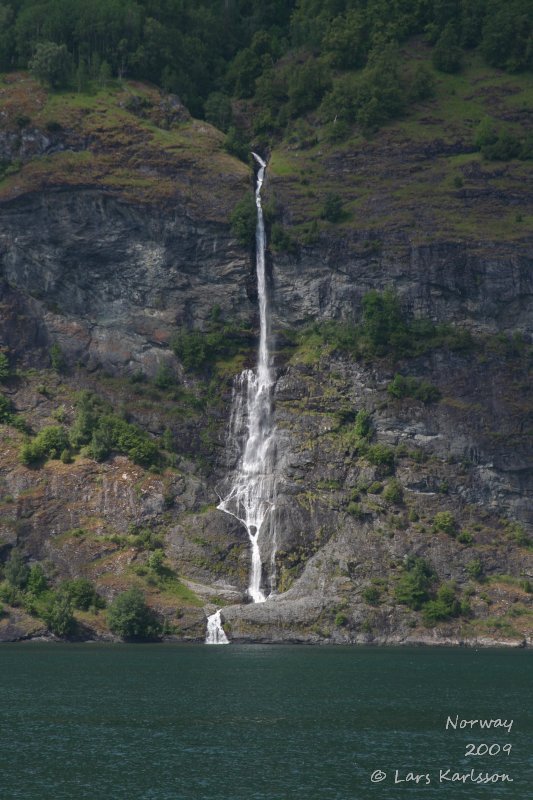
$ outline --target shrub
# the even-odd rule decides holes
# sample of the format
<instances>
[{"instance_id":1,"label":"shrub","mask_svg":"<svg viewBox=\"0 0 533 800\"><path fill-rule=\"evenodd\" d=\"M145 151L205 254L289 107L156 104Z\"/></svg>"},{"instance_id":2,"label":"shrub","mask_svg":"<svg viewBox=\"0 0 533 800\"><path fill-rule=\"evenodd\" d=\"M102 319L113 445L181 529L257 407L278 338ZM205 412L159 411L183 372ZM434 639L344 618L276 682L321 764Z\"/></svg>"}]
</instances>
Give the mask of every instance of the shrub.
<instances>
[{"instance_id":1,"label":"shrub","mask_svg":"<svg viewBox=\"0 0 533 800\"><path fill-rule=\"evenodd\" d=\"M337 193L329 193L326 197L321 214L322 218L330 222L335 223L339 222L343 219L344 215L342 198Z\"/></svg>"},{"instance_id":2,"label":"shrub","mask_svg":"<svg viewBox=\"0 0 533 800\"><path fill-rule=\"evenodd\" d=\"M412 397L421 400L425 405L440 399L441 395L439 389L426 381L410 376L403 376L397 373L387 387L387 391L390 396L399 399L406 397Z\"/></svg>"},{"instance_id":3,"label":"shrub","mask_svg":"<svg viewBox=\"0 0 533 800\"><path fill-rule=\"evenodd\" d=\"M52 368L60 373L64 369L66 364L64 356L62 351L60 347L56 342L51 347L49 352L50 356L51 364Z\"/></svg>"},{"instance_id":4,"label":"shrub","mask_svg":"<svg viewBox=\"0 0 533 800\"><path fill-rule=\"evenodd\" d=\"M43 615L45 621L50 630L58 636L65 637L73 634L76 629L76 621L74 617L71 601L67 596L59 594L55 596L50 605Z\"/></svg>"},{"instance_id":5,"label":"shrub","mask_svg":"<svg viewBox=\"0 0 533 800\"><path fill-rule=\"evenodd\" d=\"M383 492L383 497L386 501L388 503L399 505L403 502L403 488L401 484L396 478L388 482Z\"/></svg>"},{"instance_id":6,"label":"shrub","mask_svg":"<svg viewBox=\"0 0 533 800\"><path fill-rule=\"evenodd\" d=\"M277 252L283 252L294 255L298 250L297 244L280 222L274 222L271 227L270 244L273 250Z\"/></svg>"},{"instance_id":7,"label":"shrub","mask_svg":"<svg viewBox=\"0 0 533 800\"><path fill-rule=\"evenodd\" d=\"M442 584L439 588L435 599L427 602L423 609L423 619L426 624L430 625L442 620L458 616L461 612L461 606L455 595L455 584L452 582Z\"/></svg>"},{"instance_id":8,"label":"shrub","mask_svg":"<svg viewBox=\"0 0 533 800\"><path fill-rule=\"evenodd\" d=\"M466 567L467 574L472 578L479 581L483 575L483 567L482 562L478 559L474 559L467 564Z\"/></svg>"},{"instance_id":9,"label":"shrub","mask_svg":"<svg viewBox=\"0 0 533 800\"><path fill-rule=\"evenodd\" d=\"M88 580L84 578L77 578L65 581L61 585L60 590L69 600L74 608L84 611L87 611L92 606L96 608L105 608L105 600L97 593L93 584Z\"/></svg>"},{"instance_id":10,"label":"shrub","mask_svg":"<svg viewBox=\"0 0 533 800\"><path fill-rule=\"evenodd\" d=\"M454 536L456 532L456 524L455 519L452 513L447 511L439 512L435 515L433 522L433 531L440 531L452 536Z\"/></svg>"},{"instance_id":11,"label":"shrub","mask_svg":"<svg viewBox=\"0 0 533 800\"><path fill-rule=\"evenodd\" d=\"M62 463L67 464L69 464L73 462L73 458L70 449L66 448L61 452L61 454L60 459Z\"/></svg>"},{"instance_id":12,"label":"shrub","mask_svg":"<svg viewBox=\"0 0 533 800\"><path fill-rule=\"evenodd\" d=\"M175 376L169 365L164 363L159 366L154 382L156 386L161 389L164 390L169 388L175 384Z\"/></svg>"},{"instance_id":13,"label":"shrub","mask_svg":"<svg viewBox=\"0 0 533 800\"><path fill-rule=\"evenodd\" d=\"M124 639L131 640L147 640L156 638L160 633L160 625L155 615L146 603L142 592L138 588L134 587L116 596L108 610L108 621L111 631Z\"/></svg>"},{"instance_id":14,"label":"shrub","mask_svg":"<svg viewBox=\"0 0 533 800\"><path fill-rule=\"evenodd\" d=\"M348 621L348 620L347 616L343 613L337 613L334 621L336 626L338 627L342 627L346 625Z\"/></svg>"},{"instance_id":15,"label":"shrub","mask_svg":"<svg viewBox=\"0 0 533 800\"><path fill-rule=\"evenodd\" d=\"M238 202L230 215L230 223L232 233L243 246L253 247L255 240L255 235L257 220L257 210L254 197L252 193L248 193L243 199Z\"/></svg>"},{"instance_id":16,"label":"shrub","mask_svg":"<svg viewBox=\"0 0 533 800\"><path fill-rule=\"evenodd\" d=\"M394 465L395 457L393 449L383 444L377 444L369 447L366 454L368 461L375 466L383 466L392 469Z\"/></svg>"},{"instance_id":17,"label":"shrub","mask_svg":"<svg viewBox=\"0 0 533 800\"><path fill-rule=\"evenodd\" d=\"M355 422L354 430L357 436L362 439L370 439L372 432L372 422L371 415L366 409L361 409L357 414Z\"/></svg>"},{"instance_id":18,"label":"shrub","mask_svg":"<svg viewBox=\"0 0 533 800\"><path fill-rule=\"evenodd\" d=\"M373 606L378 605L381 597L381 590L377 585L372 585L365 588L362 593L363 598L366 603Z\"/></svg>"},{"instance_id":19,"label":"shrub","mask_svg":"<svg viewBox=\"0 0 533 800\"><path fill-rule=\"evenodd\" d=\"M472 533L467 530L462 530L456 540L462 544L468 545L473 543L474 539Z\"/></svg>"},{"instance_id":20,"label":"shrub","mask_svg":"<svg viewBox=\"0 0 533 800\"><path fill-rule=\"evenodd\" d=\"M14 548L11 552L9 560L6 563L4 569L4 576L11 587L22 590L26 588L30 574L30 569L24 560L21 553Z\"/></svg>"},{"instance_id":21,"label":"shrub","mask_svg":"<svg viewBox=\"0 0 533 800\"><path fill-rule=\"evenodd\" d=\"M347 513L357 518L361 518L363 516L363 512L360 504L356 502L352 501L348 503L346 509Z\"/></svg>"},{"instance_id":22,"label":"shrub","mask_svg":"<svg viewBox=\"0 0 533 800\"><path fill-rule=\"evenodd\" d=\"M47 426L40 431L33 441L25 443L22 447L20 453L20 458L23 464L29 466L40 462L48 458L59 459L62 452L69 447L69 439L66 430L60 426Z\"/></svg>"},{"instance_id":23,"label":"shrub","mask_svg":"<svg viewBox=\"0 0 533 800\"><path fill-rule=\"evenodd\" d=\"M0 423L7 424L13 421L14 412L13 407L10 400L3 395L0 394Z\"/></svg>"},{"instance_id":24,"label":"shrub","mask_svg":"<svg viewBox=\"0 0 533 800\"><path fill-rule=\"evenodd\" d=\"M48 582L43 569L40 564L35 564L30 568L26 587L28 592L35 596L42 594L48 587Z\"/></svg>"},{"instance_id":25,"label":"shrub","mask_svg":"<svg viewBox=\"0 0 533 800\"><path fill-rule=\"evenodd\" d=\"M156 443L151 440L148 434L137 426L111 414L101 417L92 435L89 450L90 455L98 461L104 460L114 450L125 454L134 462L144 467L149 467L156 464L159 459L159 453Z\"/></svg>"},{"instance_id":26,"label":"shrub","mask_svg":"<svg viewBox=\"0 0 533 800\"><path fill-rule=\"evenodd\" d=\"M231 358L244 349L248 348L251 342L249 329L235 324L223 324L218 320L212 321L207 331L183 331L172 337L170 344L173 351L180 360L187 371L201 371L206 369L220 358Z\"/></svg>"},{"instance_id":27,"label":"shrub","mask_svg":"<svg viewBox=\"0 0 533 800\"><path fill-rule=\"evenodd\" d=\"M5 352L0 352L0 381L4 381L8 378L10 374L9 361L7 356Z\"/></svg>"},{"instance_id":28,"label":"shrub","mask_svg":"<svg viewBox=\"0 0 533 800\"><path fill-rule=\"evenodd\" d=\"M99 418L103 412L105 407L101 400L88 391L84 390L77 395L76 404L76 416L70 434L70 441L75 448L90 442L92 434L98 423Z\"/></svg>"},{"instance_id":29,"label":"shrub","mask_svg":"<svg viewBox=\"0 0 533 800\"><path fill-rule=\"evenodd\" d=\"M425 602L429 599L429 589L436 579L436 574L428 562L421 558L412 558L407 561L405 573L401 577L396 587L395 594L397 600L400 604L404 604L415 610L420 609Z\"/></svg>"},{"instance_id":30,"label":"shrub","mask_svg":"<svg viewBox=\"0 0 533 800\"><path fill-rule=\"evenodd\" d=\"M166 571L165 566L165 555L163 550L158 548L154 550L151 554L148 559L148 567L159 576L163 575Z\"/></svg>"}]
</instances>

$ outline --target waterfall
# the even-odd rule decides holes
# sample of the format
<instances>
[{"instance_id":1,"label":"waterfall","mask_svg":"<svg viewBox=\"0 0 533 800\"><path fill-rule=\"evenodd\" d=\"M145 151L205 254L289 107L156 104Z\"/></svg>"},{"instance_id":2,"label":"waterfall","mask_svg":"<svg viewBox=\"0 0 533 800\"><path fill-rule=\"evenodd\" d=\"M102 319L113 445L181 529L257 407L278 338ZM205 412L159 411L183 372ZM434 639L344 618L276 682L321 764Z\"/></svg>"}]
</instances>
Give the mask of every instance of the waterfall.
<instances>
[{"instance_id":1,"label":"waterfall","mask_svg":"<svg viewBox=\"0 0 533 800\"><path fill-rule=\"evenodd\" d=\"M229 641L222 627L221 618L221 612L219 609L217 612L207 618L207 632L205 644L216 645L229 644Z\"/></svg>"},{"instance_id":2,"label":"waterfall","mask_svg":"<svg viewBox=\"0 0 533 800\"><path fill-rule=\"evenodd\" d=\"M260 323L260 337L256 370L246 370L235 378L230 426L230 442L240 446L240 455L237 467L229 482L229 491L221 499L218 508L238 519L246 528L251 546L251 566L248 593L254 603L265 602L267 595L263 586L264 545L269 547L271 564L274 565L275 547L274 509L275 487L276 439L272 411L272 392L274 381L270 364L270 319L266 275L265 252L266 245L264 219L261 201L261 190L264 178L266 164L261 157L252 153L259 166L256 183L255 198L257 209L256 242L256 265Z\"/></svg>"}]
</instances>

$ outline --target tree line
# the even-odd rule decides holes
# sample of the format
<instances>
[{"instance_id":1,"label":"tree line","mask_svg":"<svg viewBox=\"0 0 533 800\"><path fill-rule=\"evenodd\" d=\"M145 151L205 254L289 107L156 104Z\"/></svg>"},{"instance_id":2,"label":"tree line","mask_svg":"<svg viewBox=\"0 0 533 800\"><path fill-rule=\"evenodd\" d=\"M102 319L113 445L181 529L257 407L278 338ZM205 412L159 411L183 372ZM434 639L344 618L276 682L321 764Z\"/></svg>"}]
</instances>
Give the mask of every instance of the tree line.
<instances>
[{"instance_id":1,"label":"tree line","mask_svg":"<svg viewBox=\"0 0 533 800\"><path fill-rule=\"evenodd\" d=\"M433 48L433 67L448 73L460 70L465 50L478 48L489 65L512 72L530 69L533 63L532 24L533 10L528 0L380 0L0 0L0 71L30 68L53 88L76 87L81 91L92 80L106 81L118 77L147 80L179 95L193 115L205 117L227 131L232 125L231 100L254 97L264 110L257 127L267 129L283 126L287 121L321 105L331 91L350 95L353 113L378 124L381 118L396 114L393 98L402 79L398 71L398 46L414 36L422 36ZM410 92L426 92L424 75L418 75ZM350 74L366 71L360 86L350 85ZM344 84L335 80L344 75Z\"/></svg>"}]
</instances>

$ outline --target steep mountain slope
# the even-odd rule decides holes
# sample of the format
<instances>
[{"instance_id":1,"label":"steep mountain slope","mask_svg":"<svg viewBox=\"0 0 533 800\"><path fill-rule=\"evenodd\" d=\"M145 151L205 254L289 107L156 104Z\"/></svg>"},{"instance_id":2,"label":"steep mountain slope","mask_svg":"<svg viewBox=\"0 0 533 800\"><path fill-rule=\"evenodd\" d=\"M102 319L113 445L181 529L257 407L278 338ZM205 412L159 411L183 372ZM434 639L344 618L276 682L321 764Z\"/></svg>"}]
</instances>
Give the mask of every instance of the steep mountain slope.
<instances>
[{"instance_id":1,"label":"steep mountain slope","mask_svg":"<svg viewBox=\"0 0 533 800\"><path fill-rule=\"evenodd\" d=\"M524 160L486 161L473 143L473 131L488 108L512 124L524 125L525 81L474 65L459 77L447 78L427 107L367 139L285 141L271 150L265 190L270 242L269 271L276 344L275 412L283 449L277 516L277 597L262 605L245 604L250 556L247 537L236 521L216 510L217 489L236 455L225 443L233 376L255 360L257 317L253 253L230 215L252 186L252 170L225 152L222 134L206 123L192 120L177 99L133 82L92 95L48 94L23 73L9 74L2 85L0 147L5 177L0 181L1 343L11 368L3 383L0 507L0 550L6 576L15 550L46 572L49 588L39 594L4 581L0 638L11 639L52 629L48 607L67 579L87 577L108 601L130 586L140 586L165 623L166 635L203 639L206 615L222 604L227 634L242 640L531 642L531 444L529 376L531 365L531 276ZM80 636L110 636L104 610L76 610ZM71 442L58 438L39 458L23 447L50 426L68 431ZM333 194L337 215L325 206Z\"/></svg>"}]
</instances>

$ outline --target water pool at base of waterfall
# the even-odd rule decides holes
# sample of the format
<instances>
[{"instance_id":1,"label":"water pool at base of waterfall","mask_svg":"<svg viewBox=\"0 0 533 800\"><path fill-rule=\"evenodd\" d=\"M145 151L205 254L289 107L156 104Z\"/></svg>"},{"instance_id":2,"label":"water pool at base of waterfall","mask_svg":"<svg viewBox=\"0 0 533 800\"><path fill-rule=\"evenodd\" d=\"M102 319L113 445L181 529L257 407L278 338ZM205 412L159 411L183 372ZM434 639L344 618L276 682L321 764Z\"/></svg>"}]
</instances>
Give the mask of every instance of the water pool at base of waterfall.
<instances>
[{"instance_id":1,"label":"water pool at base of waterfall","mask_svg":"<svg viewBox=\"0 0 533 800\"><path fill-rule=\"evenodd\" d=\"M531 796L531 697L532 651L490 649L323 647L260 645L213 648L196 645L130 645L26 643L0 646L2 673L2 706L0 714L0 797L4 800L365 800L414 799L523 800ZM440 769L467 775L481 773L508 774L513 781L487 784L438 781ZM457 720L513 720L512 729L445 728L448 715ZM512 750L466 758L468 743L510 745ZM405 780L409 774L430 776L430 784Z\"/></svg>"}]
</instances>

